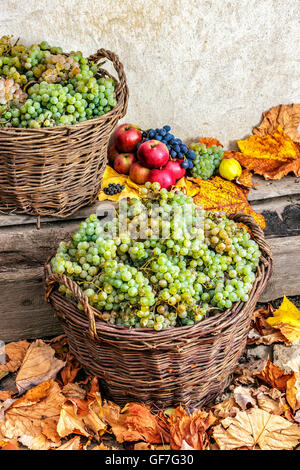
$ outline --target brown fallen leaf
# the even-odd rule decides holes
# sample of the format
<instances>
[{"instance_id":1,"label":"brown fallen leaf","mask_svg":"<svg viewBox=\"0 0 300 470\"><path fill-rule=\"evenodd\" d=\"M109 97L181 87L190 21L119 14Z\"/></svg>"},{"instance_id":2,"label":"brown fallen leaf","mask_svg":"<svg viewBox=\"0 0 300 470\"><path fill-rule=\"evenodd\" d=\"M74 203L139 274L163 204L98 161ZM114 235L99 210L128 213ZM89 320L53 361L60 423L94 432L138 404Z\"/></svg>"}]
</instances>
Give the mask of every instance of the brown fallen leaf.
<instances>
[{"instance_id":1,"label":"brown fallen leaf","mask_svg":"<svg viewBox=\"0 0 300 470\"><path fill-rule=\"evenodd\" d=\"M289 344L295 344L300 342L300 312L298 308L285 296L279 308L272 312L273 316L271 316L266 320L268 324L277 329L279 329L281 333L286 339Z\"/></svg>"},{"instance_id":2,"label":"brown fallen leaf","mask_svg":"<svg viewBox=\"0 0 300 470\"><path fill-rule=\"evenodd\" d=\"M18 445L16 441L10 441L6 442L4 441L0 441L0 450L20 450Z\"/></svg>"},{"instance_id":3,"label":"brown fallen leaf","mask_svg":"<svg viewBox=\"0 0 300 470\"><path fill-rule=\"evenodd\" d=\"M26 353L24 360L16 378L16 383L19 393L23 393L34 386L53 378L54 379L59 371L66 363L54 357L55 351L48 345L41 340L37 340L31 344Z\"/></svg>"},{"instance_id":4,"label":"brown fallen leaf","mask_svg":"<svg viewBox=\"0 0 300 470\"><path fill-rule=\"evenodd\" d=\"M79 435L74 437L57 448L56 450L82 450L82 446Z\"/></svg>"},{"instance_id":5,"label":"brown fallen leaf","mask_svg":"<svg viewBox=\"0 0 300 470\"><path fill-rule=\"evenodd\" d=\"M227 417L218 425L213 429L213 436L221 450L230 450L245 447L253 448L258 447L262 450L292 450L300 441L300 426L291 423L283 417L279 416L273 415L261 409L255 408L249 410L240 412L233 418Z\"/></svg>"},{"instance_id":6,"label":"brown fallen leaf","mask_svg":"<svg viewBox=\"0 0 300 470\"><path fill-rule=\"evenodd\" d=\"M0 389L0 401L4 401L8 399L12 398L12 397L15 393L15 392L10 390L8 391L1 391Z\"/></svg>"},{"instance_id":7,"label":"brown fallen leaf","mask_svg":"<svg viewBox=\"0 0 300 470\"><path fill-rule=\"evenodd\" d=\"M258 407L263 410L268 412L272 414L281 415L285 412L288 407L284 397L284 394L275 388L271 389L263 385L257 389L252 391L252 395L256 398Z\"/></svg>"},{"instance_id":8,"label":"brown fallen leaf","mask_svg":"<svg viewBox=\"0 0 300 470\"><path fill-rule=\"evenodd\" d=\"M65 437L73 433L82 435L87 437L91 436L98 440L100 436L102 436L106 430L107 426L100 417L100 409L99 400L95 399L89 403L88 400L83 407L82 401L80 407L78 406L78 402L68 399L61 408L60 415L57 427L57 431L60 437Z\"/></svg>"},{"instance_id":9,"label":"brown fallen leaf","mask_svg":"<svg viewBox=\"0 0 300 470\"><path fill-rule=\"evenodd\" d=\"M86 398L86 391L82 388L80 387L78 383L69 383L63 387L62 390L63 395L67 398L77 399L81 400L85 400Z\"/></svg>"},{"instance_id":10,"label":"brown fallen leaf","mask_svg":"<svg viewBox=\"0 0 300 470\"><path fill-rule=\"evenodd\" d=\"M22 397L16 400L6 409L5 413L4 420L0 421L0 432L6 439L17 439L37 449L47 449L55 446L59 444L60 439L58 434L54 432L53 426L53 422L57 423L59 418L61 407L66 398L61 394L58 384L51 379L41 384L30 390Z\"/></svg>"},{"instance_id":11,"label":"brown fallen leaf","mask_svg":"<svg viewBox=\"0 0 300 470\"><path fill-rule=\"evenodd\" d=\"M195 411L189 416L186 411L181 408L183 407L178 407L179 415L176 411L169 417L170 425L170 450L179 450L183 448L184 443L195 450L209 450L209 440L206 432L214 423L216 419L211 411L207 412L199 409Z\"/></svg>"},{"instance_id":12,"label":"brown fallen leaf","mask_svg":"<svg viewBox=\"0 0 300 470\"><path fill-rule=\"evenodd\" d=\"M298 127L300 122L300 104L282 105L280 105L272 108L268 111L263 113L263 119L260 125L253 128L253 134L263 136L270 134L280 125L285 133L295 142L300 142L300 135L298 131Z\"/></svg>"},{"instance_id":13,"label":"brown fallen leaf","mask_svg":"<svg viewBox=\"0 0 300 470\"><path fill-rule=\"evenodd\" d=\"M68 354L66 359L66 363L65 365L60 372L60 374L61 380L63 385L74 382L75 379L78 373L82 368L82 367L77 360L74 355L70 354Z\"/></svg>"},{"instance_id":14,"label":"brown fallen leaf","mask_svg":"<svg viewBox=\"0 0 300 470\"><path fill-rule=\"evenodd\" d=\"M21 365L25 356L26 352L30 345L25 339L24 341L14 342L9 343L4 346L0 347L0 356L5 354L6 360L6 364L0 364L0 381L4 377L10 373L17 371Z\"/></svg>"},{"instance_id":15,"label":"brown fallen leaf","mask_svg":"<svg viewBox=\"0 0 300 470\"><path fill-rule=\"evenodd\" d=\"M273 364L268 358L265 368L261 371L255 374L258 379L264 383L268 385L281 391L286 391L286 385L288 381L294 374L287 374L284 370Z\"/></svg>"},{"instance_id":16,"label":"brown fallen leaf","mask_svg":"<svg viewBox=\"0 0 300 470\"><path fill-rule=\"evenodd\" d=\"M267 363L267 359L261 359L259 360L253 361L249 363L243 364L239 364L234 370L234 375L232 383L230 387L232 391L236 385L254 385L256 382L256 374L262 371Z\"/></svg>"},{"instance_id":17,"label":"brown fallen leaf","mask_svg":"<svg viewBox=\"0 0 300 470\"><path fill-rule=\"evenodd\" d=\"M282 334L279 330L273 327L267 322L267 318L275 311L274 307L270 304L265 308L263 307L255 310L252 316L251 326L257 333L257 335L251 334L251 331L248 337L247 344L261 344L270 345L277 342L287 342L287 340Z\"/></svg>"},{"instance_id":18,"label":"brown fallen leaf","mask_svg":"<svg viewBox=\"0 0 300 470\"><path fill-rule=\"evenodd\" d=\"M145 441L151 444L166 442L166 440L163 440L162 431L158 423L158 418L151 413L150 409L147 405L136 403L129 403L121 410L119 406L111 402L104 402L101 409L100 416L111 428L118 442L122 443L126 441L130 442L135 441Z\"/></svg>"},{"instance_id":19,"label":"brown fallen leaf","mask_svg":"<svg viewBox=\"0 0 300 470\"><path fill-rule=\"evenodd\" d=\"M100 444L92 448L91 450L120 450L117 448L113 447L109 447L102 442Z\"/></svg>"},{"instance_id":20,"label":"brown fallen leaf","mask_svg":"<svg viewBox=\"0 0 300 470\"><path fill-rule=\"evenodd\" d=\"M245 410L253 407L256 406L256 401L253 397L251 393L252 389L241 386L239 386L234 389L234 399L237 404L240 408L240 409Z\"/></svg>"},{"instance_id":21,"label":"brown fallen leaf","mask_svg":"<svg viewBox=\"0 0 300 470\"><path fill-rule=\"evenodd\" d=\"M216 405L213 405L212 410L215 417L219 420L228 417L228 416L233 417L240 411L240 409L236 402L234 398L230 398Z\"/></svg>"},{"instance_id":22,"label":"brown fallen leaf","mask_svg":"<svg viewBox=\"0 0 300 470\"><path fill-rule=\"evenodd\" d=\"M286 388L286 398L294 413L299 409L300 409L300 373L296 374L295 372L293 376L287 381Z\"/></svg>"}]
</instances>

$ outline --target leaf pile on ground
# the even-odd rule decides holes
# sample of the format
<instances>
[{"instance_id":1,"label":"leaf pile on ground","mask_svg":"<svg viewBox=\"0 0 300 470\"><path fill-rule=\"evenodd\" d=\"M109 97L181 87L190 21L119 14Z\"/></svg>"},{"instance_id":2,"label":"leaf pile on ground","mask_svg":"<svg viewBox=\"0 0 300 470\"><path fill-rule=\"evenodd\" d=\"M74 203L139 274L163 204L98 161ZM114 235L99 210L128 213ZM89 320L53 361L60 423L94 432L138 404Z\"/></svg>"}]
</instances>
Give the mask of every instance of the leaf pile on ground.
<instances>
[{"instance_id":1,"label":"leaf pile on ground","mask_svg":"<svg viewBox=\"0 0 300 470\"><path fill-rule=\"evenodd\" d=\"M98 379L87 375L81 368L78 362L68 350L68 344L65 336L60 336L50 341L37 340L31 343L23 341L6 344L7 362L1 370L10 375L11 390L0 390L0 450L18 450L20 446L35 450L101 450L122 449L145 450L281 450L296 449L300 444L300 355L295 355L288 363L290 373L283 370L268 359L237 365L231 385L229 398L206 407L189 409L182 406L163 410L141 403L128 403L122 407L101 397ZM282 304L276 311L271 306L254 312L248 344L296 343L299 320L299 310L285 297ZM2 383L9 381L7 376Z\"/></svg>"}]
</instances>

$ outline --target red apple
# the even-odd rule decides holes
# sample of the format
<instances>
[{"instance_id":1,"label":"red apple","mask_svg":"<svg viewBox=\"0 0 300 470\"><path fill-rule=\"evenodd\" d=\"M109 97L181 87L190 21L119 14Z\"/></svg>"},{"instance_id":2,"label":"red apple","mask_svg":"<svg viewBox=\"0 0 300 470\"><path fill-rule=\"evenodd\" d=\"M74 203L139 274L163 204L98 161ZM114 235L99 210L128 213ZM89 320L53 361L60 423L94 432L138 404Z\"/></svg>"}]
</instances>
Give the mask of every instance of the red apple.
<instances>
[{"instance_id":1,"label":"red apple","mask_svg":"<svg viewBox=\"0 0 300 470\"><path fill-rule=\"evenodd\" d=\"M108 160L112 166L115 159L120 153L115 146L116 145L111 145L108 150Z\"/></svg>"},{"instance_id":2,"label":"red apple","mask_svg":"<svg viewBox=\"0 0 300 470\"><path fill-rule=\"evenodd\" d=\"M122 174L129 174L129 171L131 166L134 161L136 161L135 155L132 153L123 153L118 155L117 155L114 160L113 166L116 171Z\"/></svg>"},{"instance_id":3,"label":"red apple","mask_svg":"<svg viewBox=\"0 0 300 470\"><path fill-rule=\"evenodd\" d=\"M144 184L147 180L148 182L149 174L151 170L143 166L138 162L135 162L131 165L129 175L132 181L138 184Z\"/></svg>"},{"instance_id":4,"label":"red apple","mask_svg":"<svg viewBox=\"0 0 300 470\"><path fill-rule=\"evenodd\" d=\"M142 133L137 126L130 124L124 124L119 126L116 130L114 134L114 143L117 149L122 152L132 152L136 150L137 145L142 139Z\"/></svg>"},{"instance_id":5,"label":"red apple","mask_svg":"<svg viewBox=\"0 0 300 470\"><path fill-rule=\"evenodd\" d=\"M173 160L169 160L164 168L165 170L169 170L170 172L173 176L176 181L180 179L185 175L186 171L187 170L181 167L181 162L179 161Z\"/></svg>"},{"instance_id":6,"label":"red apple","mask_svg":"<svg viewBox=\"0 0 300 470\"><path fill-rule=\"evenodd\" d=\"M138 149L137 155L140 162L145 166L150 169L163 167L167 162L169 158L169 153L168 149L165 144L157 140L149 140L142 143Z\"/></svg>"},{"instance_id":7,"label":"red apple","mask_svg":"<svg viewBox=\"0 0 300 470\"><path fill-rule=\"evenodd\" d=\"M175 185L176 181L174 177L170 171L164 168L160 170L158 169L154 169L150 172L148 180L152 183L155 182L159 182L161 187L161 188L165 188L169 191L173 185Z\"/></svg>"}]
</instances>

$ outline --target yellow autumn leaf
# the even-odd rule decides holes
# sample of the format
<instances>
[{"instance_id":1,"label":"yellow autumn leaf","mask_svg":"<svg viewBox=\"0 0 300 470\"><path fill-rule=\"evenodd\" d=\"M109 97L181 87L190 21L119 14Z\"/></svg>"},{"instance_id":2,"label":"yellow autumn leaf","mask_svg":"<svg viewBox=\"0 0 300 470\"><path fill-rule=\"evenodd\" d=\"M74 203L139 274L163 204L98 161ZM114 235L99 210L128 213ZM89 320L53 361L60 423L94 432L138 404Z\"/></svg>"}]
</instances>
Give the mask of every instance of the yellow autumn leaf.
<instances>
[{"instance_id":1,"label":"yellow autumn leaf","mask_svg":"<svg viewBox=\"0 0 300 470\"><path fill-rule=\"evenodd\" d=\"M101 201L105 200L118 201L120 197L125 197L134 198L139 197L139 191L143 186L139 185L135 183L130 179L128 175L120 174L108 165L107 165L104 173L100 192L98 198ZM108 195L104 193L103 189L107 187L111 183L125 185L125 189L120 193L113 195Z\"/></svg>"},{"instance_id":2,"label":"yellow autumn leaf","mask_svg":"<svg viewBox=\"0 0 300 470\"><path fill-rule=\"evenodd\" d=\"M283 301L278 309L273 312L273 316L266 319L267 323L275 328L279 329L291 344L294 344L300 341L300 312L298 308L297 308L285 295Z\"/></svg>"},{"instance_id":3,"label":"yellow autumn leaf","mask_svg":"<svg viewBox=\"0 0 300 470\"><path fill-rule=\"evenodd\" d=\"M238 141L240 152L234 152L234 158L239 161L242 166L258 174L262 175L267 179L279 179L291 172L298 176L300 175L300 153L297 145L283 130L279 125L276 130L269 134L261 136L257 135L253 135L246 139Z\"/></svg>"}]
</instances>

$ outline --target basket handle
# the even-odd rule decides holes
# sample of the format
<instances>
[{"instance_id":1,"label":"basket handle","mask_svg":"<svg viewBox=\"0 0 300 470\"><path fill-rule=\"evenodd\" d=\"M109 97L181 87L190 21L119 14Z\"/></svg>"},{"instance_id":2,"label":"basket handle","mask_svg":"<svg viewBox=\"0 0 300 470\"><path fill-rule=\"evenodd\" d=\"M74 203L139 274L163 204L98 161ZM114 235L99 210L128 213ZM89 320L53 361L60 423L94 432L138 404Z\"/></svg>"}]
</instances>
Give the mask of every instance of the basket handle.
<instances>
[{"instance_id":1,"label":"basket handle","mask_svg":"<svg viewBox=\"0 0 300 470\"><path fill-rule=\"evenodd\" d=\"M272 259L272 252L270 246L265 239L265 236L263 231L259 226L252 216L246 214L241 212L236 213L228 215L228 218L237 222L243 223L245 225L250 229L255 239L261 250L265 252Z\"/></svg>"},{"instance_id":2,"label":"basket handle","mask_svg":"<svg viewBox=\"0 0 300 470\"><path fill-rule=\"evenodd\" d=\"M118 56L113 52L109 50L104 49L100 49L94 54L89 56L89 60L97 63L100 59L105 58L111 61L118 75L119 81L116 88L116 94L119 95L122 93L124 95L124 99L123 108L121 113L120 118L124 117L126 113L128 104L129 90L127 84L126 77L123 65L120 61Z\"/></svg>"},{"instance_id":3,"label":"basket handle","mask_svg":"<svg viewBox=\"0 0 300 470\"><path fill-rule=\"evenodd\" d=\"M93 340L99 339L96 329L95 316L93 310L88 301L88 299L78 284L64 274L60 274L54 273L51 270L50 264L47 264L45 268L45 280L46 292L45 296L47 301L49 302L49 298L52 291L56 283L60 283L65 285L72 293L76 299L80 302L89 321L89 331L90 335Z\"/></svg>"}]
</instances>

